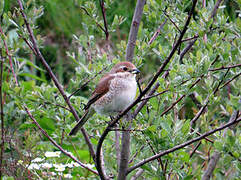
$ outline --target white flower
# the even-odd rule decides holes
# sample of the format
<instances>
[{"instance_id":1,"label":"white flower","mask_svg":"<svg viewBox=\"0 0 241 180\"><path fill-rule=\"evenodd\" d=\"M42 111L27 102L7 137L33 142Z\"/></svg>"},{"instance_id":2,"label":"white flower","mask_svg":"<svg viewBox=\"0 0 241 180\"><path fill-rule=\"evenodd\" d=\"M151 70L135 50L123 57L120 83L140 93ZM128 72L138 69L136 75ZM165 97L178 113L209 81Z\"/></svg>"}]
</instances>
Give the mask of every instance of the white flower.
<instances>
[{"instance_id":1,"label":"white flower","mask_svg":"<svg viewBox=\"0 0 241 180\"><path fill-rule=\"evenodd\" d=\"M75 167L74 166L72 162L67 164L66 163L66 167L71 168Z\"/></svg>"},{"instance_id":2,"label":"white flower","mask_svg":"<svg viewBox=\"0 0 241 180\"><path fill-rule=\"evenodd\" d=\"M48 163L45 163L41 164L41 167L47 169L52 168L54 166L52 164Z\"/></svg>"},{"instance_id":3,"label":"white flower","mask_svg":"<svg viewBox=\"0 0 241 180\"><path fill-rule=\"evenodd\" d=\"M61 172L65 170L65 165L61 164L55 164L53 165L55 168L55 170Z\"/></svg>"},{"instance_id":4,"label":"white flower","mask_svg":"<svg viewBox=\"0 0 241 180\"><path fill-rule=\"evenodd\" d=\"M36 159L32 160L32 162L41 162L45 159L38 158L34 158Z\"/></svg>"},{"instance_id":5,"label":"white flower","mask_svg":"<svg viewBox=\"0 0 241 180\"><path fill-rule=\"evenodd\" d=\"M45 152L45 156L48 157L60 157L61 151L58 151L54 152Z\"/></svg>"},{"instance_id":6,"label":"white flower","mask_svg":"<svg viewBox=\"0 0 241 180\"><path fill-rule=\"evenodd\" d=\"M29 165L28 169L30 170L35 169L39 170L40 168L40 166L38 164L34 163L33 163Z\"/></svg>"},{"instance_id":7,"label":"white flower","mask_svg":"<svg viewBox=\"0 0 241 180\"><path fill-rule=\"evenodd\" d=\"M71 178L74 177L70 174L64 174L64 178Z\"/></svg>"}]
</instances>

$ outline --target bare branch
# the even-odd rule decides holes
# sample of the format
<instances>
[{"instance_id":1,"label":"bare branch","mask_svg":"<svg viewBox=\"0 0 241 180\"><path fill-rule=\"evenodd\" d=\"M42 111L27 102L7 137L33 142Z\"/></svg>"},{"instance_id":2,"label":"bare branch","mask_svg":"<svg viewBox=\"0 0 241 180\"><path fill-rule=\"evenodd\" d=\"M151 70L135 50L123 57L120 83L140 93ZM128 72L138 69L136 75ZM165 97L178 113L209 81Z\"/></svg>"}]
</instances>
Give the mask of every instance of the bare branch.
<instances>
[{"instance_id":1,"label":"bare branch","mask_svg":"<svg viewBox=\"0 0 241 180\"><path fill-rule=\"evenodd\" d=\"M105 11L106 13L104 5L104 0L99 0L100 5L102 14L103 17L105 30L104 30L106 37L107 42L109 39L108 25L107 22L106 15Z\"/></svg>"},{"instance_id":2,"label":"bare branch","mask_svg":"<svg viewBox=\"0 0 241 180\"><path fill-rule=\"evenodd\" d=\"M125 131L127 132L122 132L121 150L120 159L119 170L117 179L120 180L125 180L126 178L126 174L128 166L128 164L130 153L130 131ZM128 121L129 125L127 128L128 130L131 129L132 118L131 117L130 112L128 112L127 115L126 121Z\"/></svg>"},{"instance_id":3,"label":"bare branch","mask_svg":"<svg viewBox=\"0 0 241 180\"><path fill-rule=\"evenodd\" d=\"M122 130L120 129L118 130L116 130L115 133L115 140L116 154L117 166L119 170L120 164L120 155L121 157L120 152L120 134L119 130Z\"/></svg>"},{"instance_id":4,"label":"bare branch","mask_svg":"<svg viewBox=\"0 0 241 180\"><path fill-rule=\"evenodd\" d=\"M132 22L129 34L128 42L126 50L126 55L125 59L128 61L132 61L134 54L134 50L137 37L139 27L143 11L143 8L145 4L146 0L138 0L136 6L134 14L132 21Z\"/></svg>"}]
</instances>

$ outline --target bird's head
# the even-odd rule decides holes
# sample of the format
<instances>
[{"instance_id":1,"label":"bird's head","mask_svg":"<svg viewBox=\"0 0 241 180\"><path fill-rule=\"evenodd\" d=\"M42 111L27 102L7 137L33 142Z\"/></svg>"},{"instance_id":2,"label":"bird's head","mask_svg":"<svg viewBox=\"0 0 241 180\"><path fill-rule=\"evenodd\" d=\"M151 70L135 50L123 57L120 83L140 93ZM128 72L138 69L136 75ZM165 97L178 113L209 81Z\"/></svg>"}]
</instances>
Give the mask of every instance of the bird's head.
<instances>
[{"instance_id":1,"label":"bird's head","mask_svg":"<svg viewBox=\"0 0 241 180\"><path fill-rule=\"evenodd\" d=\"M134 75L140 73L140 72L135 66L135 65L130 62L126 62L128 61L124 62L121 62L117 64L111 69L110 73L129 73Z\"/></svg>"}]
</instances>

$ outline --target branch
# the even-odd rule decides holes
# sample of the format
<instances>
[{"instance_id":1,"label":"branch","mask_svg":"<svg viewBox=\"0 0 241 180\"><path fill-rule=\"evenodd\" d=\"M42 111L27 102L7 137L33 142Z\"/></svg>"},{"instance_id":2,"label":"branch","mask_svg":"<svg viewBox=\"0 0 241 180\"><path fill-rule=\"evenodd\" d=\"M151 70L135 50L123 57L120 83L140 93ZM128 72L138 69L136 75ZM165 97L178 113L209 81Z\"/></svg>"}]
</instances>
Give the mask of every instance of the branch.
<instances>
[{"instance_id":1,"label":"branch","mask_svg":"<svg viewBox=\"0 0 241 180\"><path fill-rule=\"evenodd\" d=\"M164 11L163 14L164 12L164 14L168 19L176 28L179 32L180 34L181 32L181 31L174 21L172 20L168 14Z\"/></svg>"},{"instance_id":2,"label":"branch","mask_svg":"<svg viewBox=\"0 0 241 180\"><path fill-rule=\"evenodd\" d=\"M120 130L116 130L115 133L115 142L116 154L117 166L118 170L120 166L120 155L121 157L120 150L120 132L119 131L123 129L118 129Z\"/></svg>"},{"instance_id":3,"label":"branch","mask_svg":"<svg viewBox=\"0 0 241 180\"><path fill-rule=\"evenodd\" d=\"M218 0L215 5L213 11L212 9L211 18L215 18L214 17L216 14L217 10L219 6L223 0Z\"/></svg>"},{"instance_id":4,"label":"branch","mask_svg":"<svg viewBox=\"0 0 241 180\"><path fill-rule=\"evenodd\" d=\"M182 60L184 56L194 44L196 42L197 38L197 36L195 39L190 42L189 43L183 50L180 54L180 60L178 60L182 63L184 62Z\"/></svg>"},{"instance_id":5,"label":"branch","mask_svg":"<svg viewBox=\"0 0 241 180\"><path fill-rule=\"evenodd\" d=\"M104 0L99 0L100 5L102 14L103 17L105 30L104 30L106 37L107 42L109 39L108 25L107 22L106 15L105 11L106 13L104 5Z\"/></svg>"},{"instance_id":6,"label":"branch","mask_svg":"<svg viewBox=\"0 0 241 180\"><path fill-rule=\"evenodd\" d=\"M44 134L52 144L56 147L63 153L67 156L69 157L76 162L82 167L85 168L95 174L98 175L98 174L99 173L94 170L90 168L86 165L82 163L75 157L71 154L65 150L55 141L50 137L44 129L42 129L38 122L36 120L31 113L28 108L25 105L23 106L25 110L28 115L32 120L34 124L38 127L42 134Z\"/></svg>"},{"instance_id":7,"label":"branch","mask_svg":"<svg viewBox=\"0 0 241 180\"><path fill-rule=\"evenodd\" d=\"M93 18L86 9L85 7L81 6L80 7L81 9L85 11L85 12L89 17ZM100 29L104 32L105 32L105 30L94 18L95 22Z\"/></svg>"},{"instance_id":8,"label":"branch","mask_svg":"<svg viewBox=\"0 0 241 180\"><path fill-rule=\"evenodd\" d=\"M193 4L188 16L183 29L179 37L177 42L175 44L169 55L163 63L152 79L148 84L141 94L138 96L136 100L121 113L113 120L111 121L101 136L97 145L96 156L96 162L98 173L99 171L100 178L104 179L104 176L103 171L101 167L101 161L100 156L101 148L106 136L107 136L111 129L119 120L121 118L133 107L138 103L139 103L141 99L150 89L164 70L167 65L170 61L180 44L185 33L186 33L187 29L187 27L189 24L193 13L197 2L197 0L193 0Z\"/></svg>"},{"instance_id":9,"label":"branch","mask_svg":"<svg viewBox=\"0 0 241 180\"><path fill-rule=\"evenodd\" d=\"M155 39L157 38L160 33L161 29L163 28L167 21L167 19L165 19L165 20L158 28L154 34L151 38L148 43L148 45L152 44Z\"/></svg>"},{"instance_id":10,"label":"branch","mask_svg":"<svg viewBox=\"0 0 241 180\"><path fill-rule=\"evenodd\" d=\"M0 179L2 179L3 171L3 156L4 150L5 138L4 131L5 133L4 126L4 119L3 104L4 104L3 99L2 89L3 75L3 61L2 54L0 54L0 59L1 63L0 68L0 104L1 102L0 107L1 115L0 113L1 119L1 138L2 140L1 145L0 162Z\"/></svg>"},{"instance_id":11,"label":"branch","mask_svg":"<svg viewBox=\"0 0 241 180\"><path fill-rule=\"evenodd\" d=\"M209 69L209 71L216 71L221 70L234 68L239 67L241 67L241 64L235 64L237 65L225 66L227 67L223 66L219 67L220 68Z\"/></svg>"},{"instance_id":12,"label":"branch","mask_svg":"<svg viewBox=\"0 0 241 180\"><path fill-rule=\"evenodd\" d=\"M130 153L130 131L124 131L126 132L122 132L122 137L121 148L120 159L119 170L117 180L125 180L126 178L126 173L128 168L128 164ZM132 119L130 115L130 111L129 113L128 111L126 121L130 124L127 128L128 130L131 129Z\"/></svg>"},{"instance_id":13,"label":"branch","mask_svg":"<svg viewBox=\"0 0 241 180\"><path fill-rule=\"evenodd\" d=\"M227 85L228 84L241 75L241 72L239 73L232 78L228 81L222 86L221 85L220 89Z\"/></svg>"},{"instance_id":14,"label":"branch","mask_svg":"<svg viewBox=\"0 0 241 180\"><path fill-rule=\"evenodd\" d=\"M136 180L141 176L144 171L143 169L139 169L134 176L132 176L130 180Z\"/></svg>"},{"instance_id":15,"label":"branch","mask_svg":"<svg viewBox=\"0 0 241 180\"><path fill-rule=\"evenodd\" d=\"M151 97L152 95L153 94L154 94L156 90L157 90L160 85L161 84L157 83L155 85L150 91L147 95L147 97L143 98L142 101L135 110L135 112L133 114L133 118L135 118L140 111L144 106L150 98L146 98L148 97ZM159 96L159 93L158 94Z\"/></svg>"},{"instance_id":16,"label":"branch","mask_svg":"<svg viewBox=\"0 0 241 180\"><path fill-rule=\"evenodd\" d=\"M241 118L239 119L236 118L235 120L219 127L213 130L209 131L205 133L201 136L194 138L181 144L167 150L159 153L159 154L152 156L140 162L133 166L128 169L127 173L129 173L137 168L138 168L147 163L163 156L178 150L183 148L193 143L201 140L211 135L228 127L241 121Z\"/></svg>"},{"instance_id":17,"label":"branch","mask_svg":"<svg viewBox=\"0 0 241 180\"><path fill-rule=\"evenodd\" d=\"M145 4L146 0L138 0L136 6L134 14L132 21L132 22L129 34L128 42L126 50L126 55L125 59L128 61L132 61L134 54L134 50L137 37L139 27L143 11L143 8Z\"/></svg>"}]
</instances>

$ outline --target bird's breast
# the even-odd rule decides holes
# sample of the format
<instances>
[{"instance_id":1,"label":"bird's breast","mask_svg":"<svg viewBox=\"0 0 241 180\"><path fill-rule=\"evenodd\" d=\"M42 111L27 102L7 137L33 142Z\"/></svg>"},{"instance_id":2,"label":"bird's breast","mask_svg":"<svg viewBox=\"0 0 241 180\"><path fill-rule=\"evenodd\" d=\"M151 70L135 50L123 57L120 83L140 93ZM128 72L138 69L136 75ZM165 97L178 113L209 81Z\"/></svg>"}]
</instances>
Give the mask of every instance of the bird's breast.
<instances>
[{"instance_id":1,"label":"bird's breast","mask_svg":"<svg viewBox=\"0 0 241 180\"><path fill-rule=\"evenodd\" d=\"M122 111L126 108L134 101L136 94L137 86L136 82L135 77L125 78L121 78L115 77L117 78L112 79L110 84L109 91L103 96L95 103L94 107L96 111L102 114L107 114L114 115L114 114Z\"/></svg>"}]
</instances>

